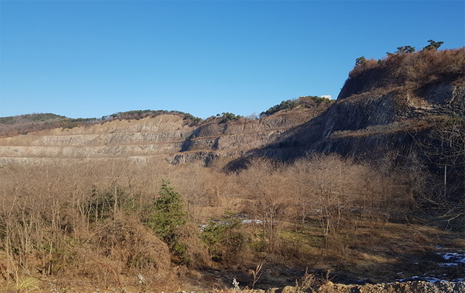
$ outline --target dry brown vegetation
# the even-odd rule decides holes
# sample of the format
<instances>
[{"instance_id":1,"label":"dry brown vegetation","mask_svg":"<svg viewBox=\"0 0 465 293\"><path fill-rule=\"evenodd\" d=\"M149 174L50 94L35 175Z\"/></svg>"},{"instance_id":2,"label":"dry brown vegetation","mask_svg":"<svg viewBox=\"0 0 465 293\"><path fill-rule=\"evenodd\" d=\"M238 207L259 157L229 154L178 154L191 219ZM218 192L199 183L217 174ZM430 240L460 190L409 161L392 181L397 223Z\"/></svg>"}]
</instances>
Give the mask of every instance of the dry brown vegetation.
<instances>
[{"instance_id":1,"label":"dry brown vegetation","mask_svg":"<svg viewBox=\"0 0 465 293\"><path fill-rule=\"evenodd\" d=\"M362 74L365 74L371 70L388 71L400 80L404 81L427 83L433 82L441 78L464 73L463 65L465 62L465 48L438 51L430 50L421 51L414 53L402 53L392 54L380 60L371 59L355 67L349 74L349 78L355 78Z\"/></svg>"},{"instance_id":2,"label":"dry brown vegetation","mask_svg":"<svg viewBox=\"0 0 465 293\"><path fill-rule=\"evenodd\" d=\"M95 124L100 122L96 118L80 119L73 119L49 113L43 113L41 114L30 114L6 117L0 117L0 137L7 137L26 134L30 132L34 132L48 129L61 128L72 128L78 126L86 126Z\"/></svg>"},{"instance_id":3,"label":"dry brown vegetation","mask_svg":"<svg viewBox=\"0 0 465 293\"><path fill-rule=\"evenodd\" d=\"M306 269L323 271L352 270L346 277L362 278L364 274L376 281L376 273L400 265L404 256L427 252L439 241L430 238L442 234L432 228L396 224L392 222L405 223L417 208L415 196L421 187L412 183L419 178L399 170L394 173L387 162L382 168L359 164L334 156L309 156L289 166L257 158L244 172L229 174L221 172L221 164L208 168L192 164L173 166L155 160L141 166L122 160L109 160L104 163L82 159L69 163L58 160L32 166L8 165L0 167L0 263L3 269L0 281L3 292L30 291L35 289L80 292L92 292L97 288L104 290L139 292L176 291L190 283L191 288L226 288L233 280L225 272L226 283L211 271L221 269L237 277L242 286L267 286L280 281L279 273L290 267L302 272ZM147 224L163 178L168 180L182 197L189 222L179 230L179 240L186 244L186 262L180 262ZM198 227L209 224L204 231Z\"/></svg>"},{"instance_id":4,"label":"dry brown vegetation","mask_svg":"<svg viewBox=\"0 0 465 293\"><path fill-rule=\"evenodd\" d=\"M350 73L343 89L339 95L338 99L343 99L355 95L376 90L376 94L386 94L393 91L398 91L400 86L403 92L411 92L419 89L426 85L437 83L444 83L454 85L457 83L463 83L465 74L465 47L456 49L436 51L432 50L426 50L413 53L399 53L391 54L381 60L370 59L357 64Z\"/></svg>"},{"instance_id":5,"label":"dry brown vegetation","mask_svg":"<svg viewBox=\"0 0 465 293\"><path fill-rule=\"evenodd\" d=\"M344 100L335 104L365 104L353 113L383 116L383 111L392 111L383 119L376 119L357 129L350 126L332 133L331 139L403 132L413 140L409 152L393 151L370 163L360 158L343 158L337 155L307 154L287 163L251 156L240 171L227 173L225 167L233 158L217 156L205 166L196 160L173 166L166 159L179 150L172 142L184 143L184 135L193 131L182 127L198 122L188 115L180 116L168 123L162 130L163 135L176 129L176 135L165 135L171 146L152 155L136 160L128 153L107 151L102 157L100 148L83 148L90 141L106 144L106 135L76 139L73 147L80 155L59 158L62 145L55 146L55 153L32 160L7 160L0 168L0 292L93 292L97 290L111 292L172 292L182 290L210 290L223 293L233 287L266 288L295 284L309 290L332 280L342 282L390 282L432 272L453 279L463 276L465 265L439 267L436 245L459 249L465 245L464 228L464 118L456 113L446 112L442 116L435 112L426 119L415 115L406 120L392 120L400 96L406 104L414 98L424 103L448 104L449 100L429 94L426 85L438 82L451 84L464 81L465 48L454 50L393 54L380 61L368 60L354 68L341 94ZM222 116L210 117L199 130L200 137L189 136L188 140L202 150L217 132L227 137L246 131L245 118L224 112ZM5 143L15 155L22 145L13 145L19 141L27 147L36 137L29 136L18 140L8 138ZM130 122L118 121L92 130L106 134ZM155 114L151 112L135 111L111 119L138 119ZM157 132L147 124L131 123L131 132ZM52 142L66 141L60 134L37 144L48 148ZM394 92L392 103L374 103L379 97ZM236 148L235 141L225 142L225 148L235 149L235 155L246 149ZM288 101L272 110L285 110L298 104ZM282 116L264 122L284 127ZM250 136L263 125L258 123L247 131ZM300 125L303 115L288 125ZM112 145L117 149L124 140L116 140ZM434 227L440 222L442 230ZM152 145L150 138L145 144Z\"/></svg>"},{"instance_id":6,"label":"dry brown vegetation","mask_svg":"<svg viewBox=\"0 0 465 293\"><path fill-rule=\"evenodd\" d=\"M0 117L0 137L8 137L46 130L54 129L58 128L67 129L78 127L84 127L119 120L139 120L145 118L153 118L160 115L164 115L168 114L172 115L176 115L183 118L185 124L193 125L197 125L203 120L188 113L184 113L179 111L153 110L135 110L133 111L120 112L105 116L99 119L95 118L79 118L75 119L50 113L43 113L29 114L5 117Z\"/></svg>"}]
</instances>

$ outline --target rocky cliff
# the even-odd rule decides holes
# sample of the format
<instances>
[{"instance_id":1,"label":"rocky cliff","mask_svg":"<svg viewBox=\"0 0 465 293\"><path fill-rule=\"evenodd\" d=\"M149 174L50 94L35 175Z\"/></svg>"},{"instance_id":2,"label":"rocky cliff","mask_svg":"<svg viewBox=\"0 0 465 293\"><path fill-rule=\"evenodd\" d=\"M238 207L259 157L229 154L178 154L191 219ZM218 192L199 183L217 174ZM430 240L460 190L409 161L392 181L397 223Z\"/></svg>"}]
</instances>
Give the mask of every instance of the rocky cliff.
<instances>
[{"instance_id":1,"label":"rocky cliff","mask_svg":"<svg viewBox=\"0 0 465 293\"><path fill-rule=\"evenodd\" d=\"M463 119L465 115L465 48L449 52L423 52L402 56L394 56L373 65L366 65L367 68L354 69L341 91L337 102L319 116L291 130L293 134L261 150L264 153L279 153L289 157L301 155L306 152L337 152L342 154L359 156L400 150L412 147L412 135L432 128L439 118L446 119L452 117ZM415 75L406 73L415 70Z\"/></svg>"},{"instance_id":2,"label":"rocky cliff","mask_svg":"<svg viewBox=\"0 0 465 293\"><path fill-rule=\"evenodd\" d=\"M96 159L123 158L145 163L148 158L164 159L173 164L200 161L207 164L216 158L237 159L230 164L230 168L235 168L255 156L268 156L276 159L291 160L312 152L333 153L354 157L360 160L376 160L388 153L397 153L399 158L408 156L413 153L425 159L425 149L442 143L430 133L440 125L449 125L452 120L455 124L447 129L453 131L459 146L464 139L463 131L465 115L465 47L456 50L422 52L406 54L394 54L382 60L371 60L357 66L351 72L335 103L307 109L284 110L258 119L245 119L225 122L215 118L198 126L189 125L178 115L170 114L136 120L124 120L67 129L55 129L0 139L0 163L17 162L29 162L51 158L75 159L80 158ZM460 153L454 162L458 166L463 163L464 152ZM419 146L418 141L426 142Z\"/></svg>"},{"instance_id":3,"label":"rocky cliff","mask_svg":"<svg viewBox=\"0 0 465 293\"><path fill-rule=\"evenodd\" d=\"M182 118L174 115L164 115L135 121L130 120L114 121L107 123L85 127L78 127L71 129L64 129L60 128L0 139L0 161L4 164L8 162L19 162L28 163L55 158L68 159L93 159L126 158L137 160L150 156L166 155L178 151L186 138L190 135L193 129L183 123Z\"/></svg>"},{"instance_id":4,"label":"rocky cliff","mask_svg":"<svg viewBox=\"0 0 465 293\"><path fill-rule=\"evenodd\" d=\"M51 159L107 159L114 158L127 159L131 161L144 162L151 158L166 160L173 164L198 161L207 163L217 157L237 157L253 149L264 147L273 142L287 130L303 123L315 115L313 111L307 110L300 110L296 112L282 112L272 116L259 119L244 119L222 123L218 118L198 126L189 125L180 115L169 114L135 120L119 120L69 129L59 128L20 135L0 139L0 163L5 164L13 162L30 163Z\"/></svg>"}]
</instances>

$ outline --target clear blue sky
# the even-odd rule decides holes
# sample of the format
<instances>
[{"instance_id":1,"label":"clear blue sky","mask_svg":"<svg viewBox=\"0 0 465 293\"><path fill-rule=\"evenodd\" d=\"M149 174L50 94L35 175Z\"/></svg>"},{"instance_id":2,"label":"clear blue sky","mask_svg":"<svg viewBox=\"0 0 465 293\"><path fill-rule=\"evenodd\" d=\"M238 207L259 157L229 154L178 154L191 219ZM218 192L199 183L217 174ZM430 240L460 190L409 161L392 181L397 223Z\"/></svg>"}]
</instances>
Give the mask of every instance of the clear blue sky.
<instances>
[{"instance_id":1,"label":"clear blue sky","mask_svg":"<svg viewBox=\"0 0 465 293\"><path fill-rule=\"evenodd\" d=\"M410 45L420 49L427 45L427 40L444 41L443 49L465 47L465 0L409 1L392 0L388 1L260 1L154 1L68 0L42 1L0 0L0 117L32 113L53 113L74 118L100 117L121 111L150 109L157 110L179 110L204 118L224 112L247 115L264 111L282 101L306 95L331 95L336 98L358 56L381 59L388 52L394 52L398 46Z\"/></svg>"}]
</instances>

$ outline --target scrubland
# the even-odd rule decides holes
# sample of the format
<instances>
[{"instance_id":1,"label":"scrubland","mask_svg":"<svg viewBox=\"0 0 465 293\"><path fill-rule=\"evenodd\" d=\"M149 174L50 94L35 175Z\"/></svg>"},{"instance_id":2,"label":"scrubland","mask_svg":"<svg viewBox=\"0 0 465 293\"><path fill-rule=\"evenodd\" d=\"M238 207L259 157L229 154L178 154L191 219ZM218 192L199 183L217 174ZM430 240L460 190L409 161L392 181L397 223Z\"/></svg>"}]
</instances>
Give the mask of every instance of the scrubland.
<instances>
[{"instance_id":1,"label":"scrubland","mask_svg":"<svg viewBox=\"0 0 465 293\"><path fill-rule=\"evenodd\" d=\"M349 284L423 280L465 281L465 216L464 187L465 163L464 74L465 50L406 52L407 47L400 47L398 52L378 61L359 58L336 102L324 102L315 96L286 101L264 112L260 119L239 117L230 113L200 121L188 114L147 111L133 111L86 121L73 121L51 114L27 117L6 117L2 119L2 163L0 167L0 292L162 292L195 291L229 292L248 289L263 289L290 286L310 293L327 284L323 292L335 292L333 282ZM437 292L423 283L414 283L404 292ZM354 287L339 287L339 292L354 292ZM450 283L447 292L464 287ZM370 292L384 292L381 285ZM17 134L43 130L23 136Z\"/></svg>"},{"instance_id":2,"label":"scrubland","mask_svg":"<svg viewBox=\"0 0 465 293\"><path fill-rule=\"evenodd\" d=\"M50 160L31 166L10 164L1 167L0 256L2 292L93 292L97 289L115 292L171 292L181 290L225 290L232 287L232 279L236 280L241 288L268 288L295 284L310 276L319 282L382 282L411 277L436 269L436 246L459 248L465 244L463 235L434 227L422 214L422 198L417 195L424 193L421 174L392 167L388 160L376 166L358 163L333 155L308 156L289 165L256 158L245 170L235 173L223 172L224 161L218 160L208 168L193 163L173 166L162 160L153 159L145 164L137 164L123 159L93 160ZM162 184L181 198L181 210L186 219L162 237L157 228L164 228L164 222L154 222L157 201L162 195ZM463 271L463 266L442 269L449 279L459 278Z\"/></svg>"}]
</instances>

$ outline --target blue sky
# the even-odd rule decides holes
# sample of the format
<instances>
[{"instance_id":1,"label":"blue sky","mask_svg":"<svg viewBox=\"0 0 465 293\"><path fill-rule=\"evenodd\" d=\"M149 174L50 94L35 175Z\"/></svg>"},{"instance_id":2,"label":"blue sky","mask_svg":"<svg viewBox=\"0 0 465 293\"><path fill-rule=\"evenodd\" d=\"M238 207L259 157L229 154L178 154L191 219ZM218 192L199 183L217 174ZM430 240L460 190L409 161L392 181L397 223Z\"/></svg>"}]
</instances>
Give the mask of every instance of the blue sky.
<instances>
[{"instance_id":1,"label":"blue sky","mask_svg":"<svg viewBox=\"0 0 465 293\"><path fill-rule=\"evenodd\" d=\"M121 111L150 109L157 110L179 110L204 118L224 112L230 112L240 115L258 114L283 101L307 95L331 95L336 98L358 56L383 58L387 51L394 52L398 46L410 45L420 49L427 45L427 40L444 41L443 50L465 46L465 0L411 1L357 1L353 0L339 1L236 1L156 1L66 0L42 1L0 0L0 117L32 113L53 113L74 118L100 117Z\"/></svg>"}]
</instances>

